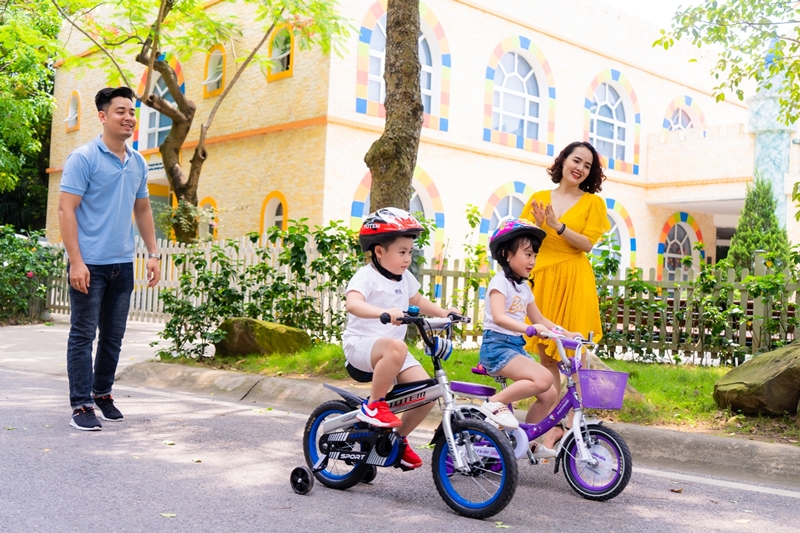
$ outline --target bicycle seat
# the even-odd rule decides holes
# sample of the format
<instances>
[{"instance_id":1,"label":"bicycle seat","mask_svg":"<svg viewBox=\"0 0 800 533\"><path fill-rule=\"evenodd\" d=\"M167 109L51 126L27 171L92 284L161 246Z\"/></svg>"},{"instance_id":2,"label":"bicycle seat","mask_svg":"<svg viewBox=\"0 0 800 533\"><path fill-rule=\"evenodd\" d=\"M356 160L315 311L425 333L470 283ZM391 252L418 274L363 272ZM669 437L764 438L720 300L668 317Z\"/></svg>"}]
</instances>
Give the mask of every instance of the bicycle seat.
<instances>
[{"instance_id":1,"label":"bicycle seat","mask_svg":"<svg viewBox=\"0 0 800 533\"><path fill-rule=\"evenodd\" d=\"M449 384L452 392L462 396L484 399L488 397L493 396L498 392L494 387L473 383L453 381Z\"/></svg>"},{"instance_id":2,"label":"bicycle seat","mask_svg":"<svg viewBox=\"0 0 800 533\"><path fill-rule=\"evenodd\" d=\"M488 374L483 365L479 364L478 366L471 369L472 373L479 375L488 375Z\"/></svg>"},{"instance_id":3,"label":"bicycle seat","mask_svg":"<svg viewBox=\"0 0 800 533\"><path fill-rule=\"evenodd\" d=\"M346 365L346 369L351 378L358 382L363 383L368 383L372 381L373 377L373 373L362 371L347 363Z\"/></svg>"}]
</instances>

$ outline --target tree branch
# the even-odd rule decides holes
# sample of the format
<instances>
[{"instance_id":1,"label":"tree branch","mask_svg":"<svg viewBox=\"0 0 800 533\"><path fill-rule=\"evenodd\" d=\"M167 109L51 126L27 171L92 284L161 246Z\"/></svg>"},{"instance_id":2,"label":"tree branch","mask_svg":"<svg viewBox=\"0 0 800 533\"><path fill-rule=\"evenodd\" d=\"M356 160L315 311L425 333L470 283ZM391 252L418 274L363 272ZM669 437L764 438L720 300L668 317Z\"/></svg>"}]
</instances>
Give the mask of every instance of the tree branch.
<instances>
[{"instance_id":1,"label":"tree branch","mask_svg":"<svg viewBox=\"0 0 800 533\"><path fill-rule=\"evenodd\" d=\"M11 0L4 0L3 3L2 10L0 10L0 24L5 24L5 16L8 10L9 4Z\"/></svg>"},{"instance_id":2,"label":"tree branch","mask_svg":"<svg viewBox=\"0 0 800 533\"><path fill-rule=\"evenodd\" d=\"M193 102L187 99L184 94L180 89L175 71L166 61L159 60L154 63L154 69L160 73L170 93L173 97L178 108L183 113L187 115L192 114L196 108Z\"/></svg>"},{"instance_id":3,"label":"tree branch","mask_svg":"<svg viewBox=\"0 0 800 533\"><path fill-rule=\"evenodd\" d=\"M170 118L175 122L186 122L188 119L180 110L176 108L167 100L156 94L152 94L148 96L146 100L142 100L146 105Z\"/></svg>"},{"instance_id":4,"label":"tree branch","mask_svg":"<svg viewBox=\"0 0 800 533\"><path fill-rule=\"evenodd\" d=\"M146 99L151 88L152 74L154 68L154 64L157 58L158 52L158 42L160 34L160 27L163 17L166 16L164 12L167 0L161 0L159 11L152 33L153 37L153 44L149 56L149 60L147 66L146 83L143 91L142 100ZM143 50L146 45L147 44L143 43Z\"/></svg>"},{"instance_id":5,"label":"tree branch","mask_svg":"<svg viewBox=\"0 0 800 533\"><path fill-rule=\"evenodd\" d=\"M86 37L111 60L119 73L123 81L127 87L132 87L124 72L116 60L111 53L84 30L75 23L58 4L56 0L50 0L64 19Z\"/></svg>"},{"instance_id":6,"label":"tree branch","mask_svg":"<svg viewBox=\"0 0 800 533\"><path fill-rule=\"evenodd\" d=\"M138 35L132 35L118 41L110 42L104 39L104 44L108 46L113 47L119 46L129 41L133 40L137 40L140 44L144 43Z\"/></svg>"},{"instance_id":7,"label":"tree branch","mask_svg":"<svg viewBox=\"0 0 800 533\"><path fill-rule=\"evenodd\" d=\"M216 113L224 99L241 76L243 72L255 56L258 51L264 44L275 29L274 21L261 40L242 63L237 70L235 75L227 85L224 90L215 103L205 124L201 125L201 129L197 147L195 152L199 154L204 154L204 143L207 133L211 125Z\"/></svg>"}]
</instances>

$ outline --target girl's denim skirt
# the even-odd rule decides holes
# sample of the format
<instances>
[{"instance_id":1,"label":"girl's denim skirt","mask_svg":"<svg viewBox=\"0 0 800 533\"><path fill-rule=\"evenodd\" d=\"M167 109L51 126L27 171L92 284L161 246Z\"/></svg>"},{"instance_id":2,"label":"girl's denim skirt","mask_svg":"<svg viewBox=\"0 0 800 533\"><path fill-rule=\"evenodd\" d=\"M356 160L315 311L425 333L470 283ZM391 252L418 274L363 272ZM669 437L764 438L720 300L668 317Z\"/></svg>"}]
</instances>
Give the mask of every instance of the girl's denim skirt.
<instances>
[{"instance_id":1,"label":"girl's denim skirt","mask_svg":"<svg viewBox=\"0 0 800 533\"><path fill-rule=\"evenodd\" d=\"M518 356L530 357L524 349L525 343L525 338L521 335L510 335L489 330L484 330L479 354L480 362L489 374L495 375L515 357Z\"/></svg>"}]
</instances>

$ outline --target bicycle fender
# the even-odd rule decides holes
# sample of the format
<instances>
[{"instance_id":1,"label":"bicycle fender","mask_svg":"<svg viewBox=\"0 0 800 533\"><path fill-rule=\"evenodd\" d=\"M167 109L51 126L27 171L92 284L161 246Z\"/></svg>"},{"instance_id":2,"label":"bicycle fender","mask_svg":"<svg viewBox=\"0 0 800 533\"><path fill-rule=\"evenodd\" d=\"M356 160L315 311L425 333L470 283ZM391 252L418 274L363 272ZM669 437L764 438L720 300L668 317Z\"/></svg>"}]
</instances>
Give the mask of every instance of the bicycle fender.
<instances>
[{"instance_id":1,"label":"bicycle fender","mask_svg":"<svg viewBox=\"0 0 800 533\"><path fill-rule=\"evenodd\" d=\"M324 383L323 386L339 395L344 399L348 406L354 409L359 409L361 405L364 401L364 399L357 395L343 389Z\"/></svg>"},{"instance_id":2,"label":"bicycle fender","mask_svg":"<svg viewBox=\"0 0 800 533\"><path fill-rule=\"evenodd\" d=\"M443 436L443 431L442 424L440 423L435 431L433 436L429 444L431 445L435 445L435 444L439 438Z\"/></svg>"},{"instance_id":3,"label":"bicycle fender","mask_svg":"<svg viewBox=\"0 0 800 533\"><path fill-rule=\"evenodd\" d=\"M555 462L554 470L554 474L558 473L560 465L566 454L566 450L569 444L574 440L574 436L571 434L563 443L559 450L559 452ZM603 420L593 420L585 422L587 426L598 426L603 425Z\"/></svg>"}]
</instances>

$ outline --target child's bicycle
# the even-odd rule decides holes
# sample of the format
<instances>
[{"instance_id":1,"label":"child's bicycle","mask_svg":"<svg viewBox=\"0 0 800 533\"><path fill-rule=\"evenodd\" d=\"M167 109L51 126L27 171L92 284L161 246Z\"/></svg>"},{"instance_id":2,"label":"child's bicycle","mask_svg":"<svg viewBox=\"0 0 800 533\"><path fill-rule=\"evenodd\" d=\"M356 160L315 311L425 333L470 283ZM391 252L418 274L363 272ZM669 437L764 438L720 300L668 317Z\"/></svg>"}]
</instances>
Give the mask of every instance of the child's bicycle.
<instances>
[{"instance_id":1,"label":"child's bicycle","mask_svg":"<svg viewBox=\"0 0 800 533\"><path fill-rule=\"evenodd\" d=\"M567 375L567 392L552 412L539 424L520 423L520 428L507 433L514 448L516 458L521 459L527 456L532 465L547 464L551 460L535 458L529 447L531 441L541 436L564 420L571 408L574 414L571 428L566 430L560 441L556 445L555 474L563 462L565 477L572 488L584 498L597 501L604 501L616 497L624 490L632 474L632 461L627 445L618 433L602 425L602 421L588 420L584 417L583 408L617 409L621 407L627 377L625 373L600 370L580 370L581 399L572 376L581 369L581 352L588 347L595 347L594 343L580 339L573 339L551 332L541 332L540 337L553 339L556 343L561 359L558 365L562 374ZM459 395L484 399L495 394L496 390L492 387L472 383L452 382L451 390ZM457 407L467 417L483 419L483 414L473 404L461 404ZM480 365L471 371L480 375L488 375L484 368ZM507 379L495 376L495 380L505 389ZM564 349L575 350L575 357L567 358Z\"/></svg>"},{"instance_id":2,"label":"child's bicycle","mask_svg":"<svg viewBox=\"0 0 800 533\"><path fill-rule=\"evenodd\" d=\"M458 411L442 361L446 360L452 351L451 330L455 323L468 323L470 319L452 314L446 319L427 319L418 316L419 309L411 306L400 322L416 325L435 369L434 378L396 385L387 395L386 400L392 412L398 413L441 399L443 406L442 420L431 441L433 447L432 472L435 485L444 502L459 514L473 518L490 517L504 509L512 499L518 482L518 468L511 442L505 434L486 421L464 416ZM303 440L304 453L307 465L295 468L291 474L292 489L299 494L307 494L313 487L315 478L330 488L346 489L375 478L378 467L399 467L405 444L392 428L377 428L357 420L356 415L364 399L341 389L325 384L327 388L340 395L342 400L327 401L313 411L306 425ZM371 374L364 374L348 366L348 371L359 381L371 381ZM384 324L391 320L386 313L380 318Z\"/></svg>"}]
</instances>

